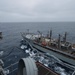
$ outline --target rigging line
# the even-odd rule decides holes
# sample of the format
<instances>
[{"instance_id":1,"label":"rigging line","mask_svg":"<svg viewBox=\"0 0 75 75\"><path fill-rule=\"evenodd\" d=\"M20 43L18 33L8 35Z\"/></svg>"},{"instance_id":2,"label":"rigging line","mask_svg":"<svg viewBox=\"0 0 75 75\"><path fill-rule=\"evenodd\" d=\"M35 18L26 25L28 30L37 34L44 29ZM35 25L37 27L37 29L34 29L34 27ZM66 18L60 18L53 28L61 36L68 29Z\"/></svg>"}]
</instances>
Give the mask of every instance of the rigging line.
<instances>
[{"instance_id":1,"label":"rigging line","mask_svg":"<svg viewBox=\"0 0 75 75\"><path fill-rule=\"evenodd\" d=\"M18 69L19 68L16 68L10 72L8 73L10 74Z\"/></svg>"},{"instance_id":2,"label":"rigging line","mask_svg":"<svg viewBox=\"0 0 75 75\"><path fill-rule=\"evenodd\" d=\"M20 47L14 46L12 50L11 48L11 51L6 55L1 58L2 59L4 59L8 57L14 50L15 49L17 48L19 50L23 52L25 52L19 48Z\"/></svg>"}]
</instances>

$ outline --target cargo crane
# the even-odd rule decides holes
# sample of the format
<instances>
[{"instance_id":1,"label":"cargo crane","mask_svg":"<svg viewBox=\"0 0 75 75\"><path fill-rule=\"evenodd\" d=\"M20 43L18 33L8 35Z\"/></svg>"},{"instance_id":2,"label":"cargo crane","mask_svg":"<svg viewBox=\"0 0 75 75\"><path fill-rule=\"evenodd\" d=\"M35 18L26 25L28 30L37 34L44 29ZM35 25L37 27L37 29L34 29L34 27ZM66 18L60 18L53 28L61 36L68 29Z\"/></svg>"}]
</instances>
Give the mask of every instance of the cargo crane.
<instances>
[{"instance_id":1,"label":"cargo crane","mask_svg":"<svg viewBox=\"0 0 75 75\"><path fill-rule=\"evenodd\" d=\"M37 32L41 35L42 38L42 32L38 30Z\"/></svg>"}]
</instances>

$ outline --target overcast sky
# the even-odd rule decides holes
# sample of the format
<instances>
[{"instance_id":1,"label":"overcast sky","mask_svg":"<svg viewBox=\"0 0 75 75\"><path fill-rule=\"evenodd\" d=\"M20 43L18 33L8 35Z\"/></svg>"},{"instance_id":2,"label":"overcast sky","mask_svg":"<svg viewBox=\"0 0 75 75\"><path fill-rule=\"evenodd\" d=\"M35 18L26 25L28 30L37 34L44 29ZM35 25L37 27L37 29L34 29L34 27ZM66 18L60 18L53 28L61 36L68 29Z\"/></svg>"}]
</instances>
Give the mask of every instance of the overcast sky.
<instances>
[{"instance_id":1,"label":"overcast sky","mask_svg":"<svg viewBox=\"0 0 75 75\"><path fill-rule=\"evenodd\" d=\"M44 22L42 21L46 22L59 21L75 21L75 0L0 0L0 22Z\"/></svg>"}]
</instances>

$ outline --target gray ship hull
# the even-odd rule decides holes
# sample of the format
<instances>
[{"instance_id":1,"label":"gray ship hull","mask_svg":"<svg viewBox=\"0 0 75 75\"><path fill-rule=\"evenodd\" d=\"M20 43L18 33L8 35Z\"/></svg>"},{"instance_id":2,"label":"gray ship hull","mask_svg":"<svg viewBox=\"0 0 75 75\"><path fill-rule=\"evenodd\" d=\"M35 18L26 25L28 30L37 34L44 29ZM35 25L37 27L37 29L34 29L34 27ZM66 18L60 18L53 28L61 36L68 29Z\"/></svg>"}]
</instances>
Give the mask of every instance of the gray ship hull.
<instances>
[{"instance_id":1,"label":"gray ship hull","mask_svg":"<svg viewBox=\"0 0 75 75\"><path fill-rule=\"evenodd\" d=\"M58 58L65 62L66 62L75 66L75 60L64 56L58 53L52 51L48 49L42 47L35 44L31 44L34 46L32 47L36 47L35 48L40 50L51 54L56 56Z\"/></svg>"}]
</instances>

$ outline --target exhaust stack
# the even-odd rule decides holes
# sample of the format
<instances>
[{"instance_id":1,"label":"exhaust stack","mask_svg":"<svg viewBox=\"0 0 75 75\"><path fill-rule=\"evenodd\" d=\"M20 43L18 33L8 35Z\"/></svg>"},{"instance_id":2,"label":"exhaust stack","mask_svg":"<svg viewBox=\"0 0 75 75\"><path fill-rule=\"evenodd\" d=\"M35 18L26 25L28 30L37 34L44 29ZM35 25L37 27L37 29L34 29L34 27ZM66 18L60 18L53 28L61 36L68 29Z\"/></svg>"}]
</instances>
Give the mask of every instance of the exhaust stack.
<instances>
[{"instance_id":1,"label":"exhaust stack","mask_svg":"<svg viewBox=\"0 0 75 75\"><path fill-rule=\"evenodd\" d=\"M61 46L61 35L59 33L58 42L58 47L60 50Z\"/></svg>"},{"instance_id":2,"label":"exhaust stack","mask_svg":"<svg viewBox=\"0 0 75 75\"><path fill-rule=\"evenodd\" d=\"M52 38L52 30L50 30L50 42Z\"/></svg>"}]
</instances>

